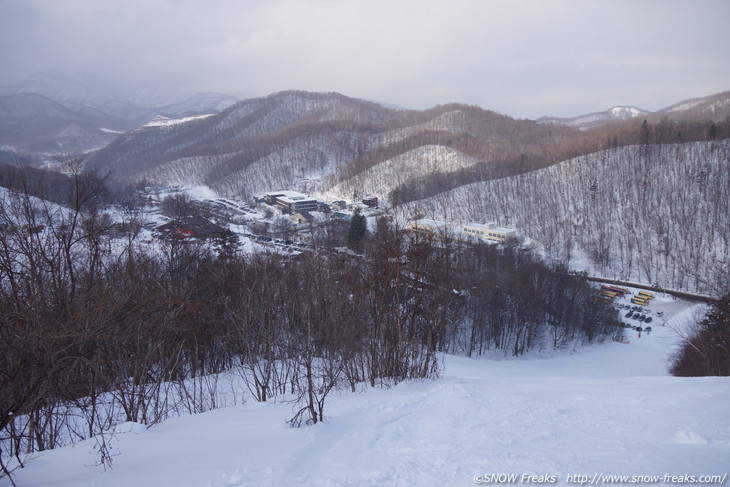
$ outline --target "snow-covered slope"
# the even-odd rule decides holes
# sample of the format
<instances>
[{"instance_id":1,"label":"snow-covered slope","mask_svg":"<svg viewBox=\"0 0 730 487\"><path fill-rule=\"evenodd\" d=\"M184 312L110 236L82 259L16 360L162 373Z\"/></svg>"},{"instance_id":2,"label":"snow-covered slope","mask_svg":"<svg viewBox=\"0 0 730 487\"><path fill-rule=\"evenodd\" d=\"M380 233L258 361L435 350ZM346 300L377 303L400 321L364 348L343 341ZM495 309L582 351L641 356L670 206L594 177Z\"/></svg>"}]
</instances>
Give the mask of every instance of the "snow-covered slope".
<instances>
[{"instance_id":1,"label":"snow-covered slope","mask_svg":"<svg viewBox=\"0 0 730 487\"><path fill-rule=\"evenodd\" d=\"M612 343L566 355L520 359L474 359L446 356L444 376L439 380L402 383L390 389L366 389L357 393L344 392L328 400L327 423L295 429L284 423L292 414L291 404L250 403L193 416L179 418L148 428L127 422L112 441L113 469L104 472L98 461L94 440L40 454L15 474L18 485L28 487L141 486L210 487L275 486L460 486L484 484L490 475L516 475L518 484L528 483L522 475L542 475L560 485L567 485L569 475L597 475L658 476L664 484L664 475L727 476L730 453L730 423L726 410L730 395L730 378L674 378L666 374L666 360L677 338L671 328L681 327L692 314L692 308L659 296L654 310L664 309L669 318L666 326L657 325L649 335L631 331L630 344Z\"/></svg>"},{"instance_id":2,"label":"snow-covered slope","mask_svg":"<svg viewBox=\"0 0 730 487\"><path fill-rule=\"evenodd\" d=\"M398 155L374 166L350 179L336 185L324 193L323 197L327 199L352 199L353 194L366 195L387 195L400 184L407 184L411 181L438 173L446 174L464 168L472 166L478 163L477 159L452 148L439 145L427 145Z\"/></svg>"}]
</instances>

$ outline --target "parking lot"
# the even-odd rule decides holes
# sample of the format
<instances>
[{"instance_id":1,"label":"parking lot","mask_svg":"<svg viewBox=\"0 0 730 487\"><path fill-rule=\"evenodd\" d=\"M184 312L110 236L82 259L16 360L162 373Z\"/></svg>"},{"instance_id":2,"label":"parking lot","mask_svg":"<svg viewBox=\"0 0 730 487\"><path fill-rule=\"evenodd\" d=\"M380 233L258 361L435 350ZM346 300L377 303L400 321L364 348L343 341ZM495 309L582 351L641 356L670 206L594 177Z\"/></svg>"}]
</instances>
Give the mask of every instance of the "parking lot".
<instances>
[{"instance_id":1,"label":"parking lot","mask_svg":"<svg viewBox=\"0 0 730 487\"><path fill-rule=\"evenodd\" d=\"M618 310L620 314L620 320L624 327L636 330L650 333L652 328L664 326L678 313L686 308L689 304L684 300L678 299L668 294L658 293L654 293L655 297L648 302L648 304L642 306L631 302L631 298L641 290L629 288L629 292L625 297L614 300L614 305Z\"/></svg>"}]
</instances>

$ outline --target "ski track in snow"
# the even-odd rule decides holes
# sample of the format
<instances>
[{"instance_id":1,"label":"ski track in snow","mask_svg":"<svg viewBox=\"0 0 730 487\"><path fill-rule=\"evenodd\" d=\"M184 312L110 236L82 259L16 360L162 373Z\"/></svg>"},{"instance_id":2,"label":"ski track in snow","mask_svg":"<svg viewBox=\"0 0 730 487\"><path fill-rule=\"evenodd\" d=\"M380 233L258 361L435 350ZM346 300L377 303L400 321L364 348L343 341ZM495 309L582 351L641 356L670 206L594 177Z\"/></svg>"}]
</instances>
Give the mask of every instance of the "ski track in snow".
<instances>
[{"instance_id":1,"label":"ski track in snow","mask_svg":"<svg viewBox=\"0 0 730 487\"><path fill-rule=\"evenodd\" d=\"M730 470L730 422L726 411L730 396L730 378L673 378L666 373L666 360L676 343L674 332L692 313L692 306L679 307L676 301L658 297L655 308L679 311L663 326L655 320L652 334L628 331L629 344L609 343L557 354L515 359L501 355L489 358L446 357L441 379L406 382L390 388L363 388L357 392L340 391L328 398L325 423L293 429L284 422L293 415L292 405L284 403L254 403L173 419L149 429L135 424L121 425L113 442L116 453L112 470L105 471L96 464L93 439L39 455L15 476L19 486L159 486L232 487L255 486L475 486L475 474L517 474L554 475L559 484L566 484L567 474L665 475L722 475Z\"/></svg>"}]
</instances>

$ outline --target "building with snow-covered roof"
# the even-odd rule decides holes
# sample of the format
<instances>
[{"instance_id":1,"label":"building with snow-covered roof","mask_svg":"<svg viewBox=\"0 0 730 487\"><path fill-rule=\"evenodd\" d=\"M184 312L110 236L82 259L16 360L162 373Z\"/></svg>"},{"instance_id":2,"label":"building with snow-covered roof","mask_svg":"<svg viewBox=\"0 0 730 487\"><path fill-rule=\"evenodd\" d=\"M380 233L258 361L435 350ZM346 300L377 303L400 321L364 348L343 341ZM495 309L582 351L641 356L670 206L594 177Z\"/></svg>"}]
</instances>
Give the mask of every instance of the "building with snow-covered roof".
<instances>
[{"instance_id":1,"label":"building with snow-covered roof","mask_svg":"<svg viewBox=\"0 0 730 487\"><path fill-rule=\"evenodd\" d=\"M470 223L459 226L454 226L442 221L422 218L410 221L407 228L411 231L430 234L442 237L448 237L470 242L476 242L485 240L502 243L516 237L516 230L509 228L501 227L492 222L484 223Z\"/></svg>"},{"instance_id":2,"label":"building with snow-covered roof","mask_svg":"<svg viewBox=\"0 0 730 487\"><path fill-rule=\"evenodd\" d=\"M511 238L516 238L516 230L498 226L494 222L482 223L468 223L461 228L464 235L473 239L484 239L502 243Z\"/></svg>"},{"instance_id":3,"label":"building with snow-covered roof","mask_svg":"<svg viewBox=\"0 0 730 487\"><path fill-rule=\"evenodd\" d=\"M300 193L293 191L277 191L273 192L265 193L265 202L271 205L276 206L282 209L282 211L289 213L294 213L302 211L316 211L318 208L318 204L317 200Z\"/></svg>"}]
</instances>

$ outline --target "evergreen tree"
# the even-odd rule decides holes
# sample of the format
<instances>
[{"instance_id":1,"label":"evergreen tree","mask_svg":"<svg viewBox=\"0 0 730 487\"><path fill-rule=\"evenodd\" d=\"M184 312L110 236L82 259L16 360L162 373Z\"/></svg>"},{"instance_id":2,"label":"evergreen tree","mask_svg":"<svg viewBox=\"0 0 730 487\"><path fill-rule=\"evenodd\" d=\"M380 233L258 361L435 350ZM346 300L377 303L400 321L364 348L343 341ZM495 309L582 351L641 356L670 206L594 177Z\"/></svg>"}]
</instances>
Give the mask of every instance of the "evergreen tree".
<instances>
[{"instance_id":1,"label":"evergreen tree","mask_svg":"<svg viewBox=\"0 0 730 487\"><path fill-rule=\"evenodd\" d=\"M214 244L218 251L220 257L231 258L238 249L240 242L237 234L225 227L219 234L214 237Z\"/></svg>"},{"instance_id":2,"label":"evergreen tree","mask_svg":"<svg viewBox=\"0 0 730 487\"><path fill-rule=\"evenodd\" d=\"M354 213L350 223L347 240L349 248L358 253L362 253L364 242L367 236L367 227L365 215L362 215L359 208L354 211Z\"/></svg>"}]
</instances>

